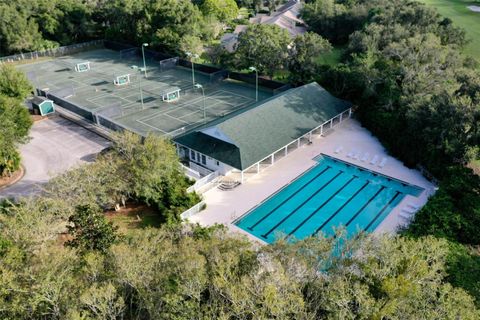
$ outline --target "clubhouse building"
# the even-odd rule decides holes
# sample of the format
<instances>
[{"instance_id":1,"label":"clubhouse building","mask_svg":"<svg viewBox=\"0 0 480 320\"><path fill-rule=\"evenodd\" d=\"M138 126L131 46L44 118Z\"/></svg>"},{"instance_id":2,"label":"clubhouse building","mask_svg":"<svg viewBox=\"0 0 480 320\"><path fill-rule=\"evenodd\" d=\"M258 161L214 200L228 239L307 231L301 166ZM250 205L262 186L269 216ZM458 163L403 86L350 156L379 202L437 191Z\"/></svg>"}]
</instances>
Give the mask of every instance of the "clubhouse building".
<instances>
[{"instance_id":1,"label":"clubhouse building","mask_svg":"<svg viewBox=\"0 0 480 320\"><path fill-rule=\"evenodd\" d=\"M352 115L352 103L334 97L316 82L288 90L244 109L239 110L224 117L216 119L198 128L179 136L174 139L180 157L188 163L189 167L204 176L215 171L222 175L229 175L234 174L238 176L238 181L243 183L246 173L259 173L263 167L272 165L292 151L303 145L311 143L315 135L326 136L334 126Z\"/></svg>"}]
</instances>

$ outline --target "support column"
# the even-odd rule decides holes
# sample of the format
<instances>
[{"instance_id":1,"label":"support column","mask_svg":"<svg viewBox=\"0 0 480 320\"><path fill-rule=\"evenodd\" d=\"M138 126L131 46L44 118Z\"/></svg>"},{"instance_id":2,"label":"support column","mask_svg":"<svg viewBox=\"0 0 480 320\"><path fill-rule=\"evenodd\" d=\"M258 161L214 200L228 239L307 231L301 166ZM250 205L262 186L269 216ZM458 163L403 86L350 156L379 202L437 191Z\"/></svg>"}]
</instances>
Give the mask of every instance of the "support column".
<instances>
[{"instance_id":1,"label":"support column","mask_svg":"<svg viewBox=\"0 0 480 320\"><path fill-rule=\"evenodd\" d=\"M312 132L309 132L309 142L312 142Z\"/></svg>"},{"instance_id":2,"label":"support column","mask_svg":"<svg viewBox=\"0 0 480 320\"><path fill-rule=\"evenodd\" d=\"M322 123L320 130L320 135L323 136L323 125Z\"/></svg>"},{"instance_id":3,"label":"support column","mask_svg":"<svg viewBox=\"0 0 480 320\"><path fill-rule=\"evenodd\" d=\"M350 119L352 114L352 110L350 107L349 112L349 117Z\"/></svg>"},{"instance_id":4,"label":"support column","mask_svg":"<svg viewBox=\"0 0 480 320\"><path fill-rule=\"evenodd\" d=\"M287 156L288 152L288 144L285 148L285 150L284 155Z\"/></svg>"},{"instance_id":5,"label":"support column","mask_svg":"<svg viewBox=\"0 0 480 320\"><path fill-rule=\"evenodd\" d=\"M241 174L241 182L243 185L244 179L244 173L242 169Z\"/></svg>"},{"instance_id":6,"label":"support column","mask_svg":"<svg viewBox=\"0 0 480 320\"><path fill-rule=\"evenodd\" d=\"M340 116L340 122L342 122L343 117L343 113L341 113Z\"/></svg>"},{"instance_id":7,"label":"support column","mask_svg":"<svg viewBox=\"0 0 480 320\"><path fill-rule=\"evenodd\" d=\"M274 154L272 154L271 157L271 165L275 164L274 163Z\"/></svg>"},{"instance_id":8,"label":"support column","mask_svg":"<svg viewBox=\"0 0 480 320\"><path fill-rule=\"evenodd\" d=\"M330 121L330 128L334 127L333 126L333 117Z\"/></svg>"},{"instance_id":9,"label":"support column","mask_svg":"<svg viewBox=\"0 0 480 320\"><path fill-rule=\"evenodd\" d=\"M300 146L300 142L301 138L298 138L297 141L297 150Z\"/></svg>"},{"instance_id":10,"label":"support column","mask_svg":"<svg viewBox=\"0 0 480 320\"><path fill-rule=\"evenodd\" d=\"M260 162L257 162L257 175L260 171Z\"/></svg>"}]
</instances>

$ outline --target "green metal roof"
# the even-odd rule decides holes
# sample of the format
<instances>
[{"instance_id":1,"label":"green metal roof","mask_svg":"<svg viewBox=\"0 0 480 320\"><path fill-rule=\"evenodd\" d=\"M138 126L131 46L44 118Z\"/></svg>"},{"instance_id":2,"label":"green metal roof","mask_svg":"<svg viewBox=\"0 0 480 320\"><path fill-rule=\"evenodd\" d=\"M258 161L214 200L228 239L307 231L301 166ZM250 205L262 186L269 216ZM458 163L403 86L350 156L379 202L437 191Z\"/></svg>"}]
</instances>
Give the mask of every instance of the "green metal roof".
<instances>
[{"instance_id":1,"label":"green metal roof","mask_svg":"<svg viewBox=\"0 0 480 320\"><path fill-rule=\"evenodd\" d=\"M279 149L302 136L318 126L351 107L351 103L334 97L318 84L314 82L303 86L288 90L267 100L261 102L249 108L223 118L215 120L203 127L176 138L175 142L207 155L240 170L247 168Z\"/></svg>"}]
</instances>

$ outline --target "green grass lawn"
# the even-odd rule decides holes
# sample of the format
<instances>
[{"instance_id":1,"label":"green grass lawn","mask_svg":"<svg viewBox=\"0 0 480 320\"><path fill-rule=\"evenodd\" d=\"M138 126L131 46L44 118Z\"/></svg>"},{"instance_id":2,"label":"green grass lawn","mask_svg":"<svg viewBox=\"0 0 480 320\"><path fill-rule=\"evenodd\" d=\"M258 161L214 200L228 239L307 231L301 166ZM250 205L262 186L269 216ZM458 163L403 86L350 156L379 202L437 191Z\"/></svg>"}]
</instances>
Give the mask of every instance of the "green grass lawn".
<instances>
[{"instance_id":1,"label":"green grass lawn","mask_svg":"<svg viewBox=\"0 0 480 320\"><path fill-rule=\"evenodd\" d=\"M127 208L123 208L117 212L112 211L107 213L107 219L115 225L119 227L119 231L124 234L129 232L129 230L138 229L149 227L159 227L161 223L160 215L156 212L154 208L149 207L142 205L128 204Z\"/></svg>"},{"instance_id":2,"label":"green grass lawn","mask_svg":"<svg viewBox=\"0 0 480 320\"><path fill-rule=\"evenodd\" d=\"M435 7L442 15L451 19L456 25L465 29L467 33L467 38L472 42L465 47L465 52L480 61L480 12L474 12L468 9L467 6L472 5L480 6L480 2L475 3L474 1L470 0L419 0L419 1Z\"/></svg>"},{"instance_id":3,"label":"green grass lawn","mask_svg":"<svg viewBox=\"0 0 480 320\"><path fill-rule=\"evenodd\" d=\"M346 48L342 47L334 47L330 52L322 54L318 56L317 61L319 64L333 66L341 62L341 58Z\"/></svg>"}]
</instances>

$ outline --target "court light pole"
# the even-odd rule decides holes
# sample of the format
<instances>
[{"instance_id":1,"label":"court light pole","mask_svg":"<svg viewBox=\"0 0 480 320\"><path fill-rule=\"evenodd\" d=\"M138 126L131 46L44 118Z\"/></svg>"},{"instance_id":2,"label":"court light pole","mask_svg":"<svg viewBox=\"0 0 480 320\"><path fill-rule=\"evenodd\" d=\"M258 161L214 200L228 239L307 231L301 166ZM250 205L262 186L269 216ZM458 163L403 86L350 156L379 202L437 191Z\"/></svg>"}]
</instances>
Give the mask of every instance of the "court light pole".
<instances>
[{"instance_id":1,"label":"court light pole","mask_svg":"<svg viewBox=\"0 0 480 320\"><path fill-rule=\"evenodd\" d=\"M141 105L141 109L144 110L143 92L142 87L142 79L140 75L139 86L140 95ZM139 70L141 69L137 67L139 66L133 66L134 70L138 71L136 72L142 72Z\"/></svg>"},{"instance_id":2,"label":"court light pole","mask_svg":"<svg viewBox=\"0 0 480 320\"><path fill-rule=\"evenodd\" d=\"M144 51L144 47L147 47L148 45L148 43L143 43L142 46L142 54L143 60L144 74L146 79L147 77L147 73L146 64Z\"/></svg>"},{"instance_id":3,"label":"court light pole","mask_svg":"<svg viewBox=\"0 0 480 320\"><path fill-rule=\"evenodd\" d=\"M198 54L194 54L190 52L186 52L187 56L191 58L190 59L192 70L192 82L193 86L196 86L195 82L194 69L194 60L192 59L195 59L199 57Z\"/></svg>"},{"instance_id":4,"label":"court light pole","mask_svg":"<svg viewBox=\"0 0 480 320\"><path fill-rule=\"evenodd\" d=\"M197 83L198 84L194 84L194 87L202 90L203 102L203 111L204 125L206 122L206 103L205 98L204 89L202 85Z\"/></svg>"},{"instance_id":5,"label":"court light pole","mask_svg":"<svg viewBox=\"0 0 480 320\"><path fill-rule=\"evenodd\" d=\"M255 71L256 75L256 101L258 101L258 72L257 68L256 68L252 66L253 67L249 67L249 70L254 71Z\"/></svg>"}]
</instances>

